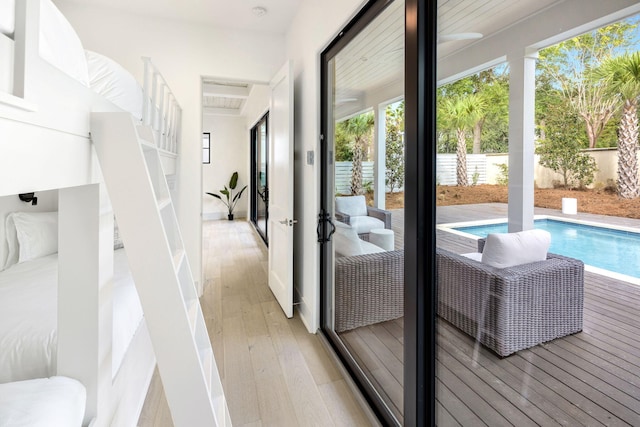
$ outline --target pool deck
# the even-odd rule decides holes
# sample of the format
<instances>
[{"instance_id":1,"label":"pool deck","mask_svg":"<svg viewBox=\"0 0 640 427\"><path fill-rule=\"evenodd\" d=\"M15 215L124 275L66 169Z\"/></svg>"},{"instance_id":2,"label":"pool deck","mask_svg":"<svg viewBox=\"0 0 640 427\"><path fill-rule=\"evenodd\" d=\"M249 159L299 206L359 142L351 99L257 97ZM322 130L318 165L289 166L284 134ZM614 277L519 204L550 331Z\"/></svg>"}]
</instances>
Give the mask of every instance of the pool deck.
<instances>
[{"instance_id":1,"label":"pool deck","mask_svg":"<svg viewBox=\"0 0 640 427\"><path fill-rule=\"evenodd\" d=\"M502 359L482 346L475 345L474 340L447 322L440 320L437 335L437 392L436 413L438 426L475 425L503 426L552 425L625 425L640 426L640 287L591 272L585 272L584 328L582 332L533 347ZM351 330L341 336L374 380L379 384L398 417L402 419L403 347L403 323L401 319ZM507 217L507 204L481 204L473 205L437 207L437 224ZM586 214L564 215L558 210L536 209L535 214L558 216L640 228L640 220ZM437 245L460 253L475 251L475 240L443 231L437 231ZM402 216L400 211L392 216L397 246L402 244Z\"/></svg>"}]
</instances>

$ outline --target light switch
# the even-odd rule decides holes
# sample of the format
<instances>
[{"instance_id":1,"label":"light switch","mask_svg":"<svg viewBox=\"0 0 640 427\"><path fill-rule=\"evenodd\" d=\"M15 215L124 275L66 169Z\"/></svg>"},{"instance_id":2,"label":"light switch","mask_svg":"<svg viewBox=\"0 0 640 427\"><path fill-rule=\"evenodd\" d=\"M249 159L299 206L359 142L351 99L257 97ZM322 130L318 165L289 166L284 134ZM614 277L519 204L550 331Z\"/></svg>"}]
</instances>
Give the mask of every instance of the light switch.
<instances>
[{"instance_id":1,"label":"light switch","mask_svg":"<svg viewBox=\"0 0 640 427\"><path fill-rule=\"evenodd\" d=\"M307 164L309 165L313 165L314 163L314 151L312 150L308 150L306 154L307 154Z\"/></svg>"}]
</instances>

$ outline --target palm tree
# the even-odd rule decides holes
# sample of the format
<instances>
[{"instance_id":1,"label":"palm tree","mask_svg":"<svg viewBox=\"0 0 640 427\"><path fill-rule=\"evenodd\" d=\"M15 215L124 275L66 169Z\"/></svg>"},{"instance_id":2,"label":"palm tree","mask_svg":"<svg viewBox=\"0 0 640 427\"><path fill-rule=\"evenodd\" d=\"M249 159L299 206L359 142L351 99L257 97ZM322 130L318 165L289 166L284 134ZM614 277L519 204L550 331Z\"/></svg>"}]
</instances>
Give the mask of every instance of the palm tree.
<instances>
[{"instance_id":1,"label":"palm tree","mask_svg":"<svg viewBox=\"0 0 640 427\"><path fill-rule=\"evenodd\" d=\"M606 80L609 93L620 98L622 102L622 112L618 132L618 193L620 197L627 199L637 198L640 194L638 176L637 152L639 131L638 120L638 98L640 94L640 53L636 52L613 58L605 62L597 72L600 77Z\"/></svg>"},{"instance_id":2,"label":"palm tree","mask_svg":"<svg viewBox=\"0 0 640 427\"><path fill-rule=\"evenodd\" d=\"M483 118L486 107L485 101L478 94L471 94L458 97L443 99L438 112L446 126L455 129L457 138L456 155L456 169L457 185L462 186L469 186L466 161L467 147L466 142L468 129L473 128L477 122Z\"/></svg>"},{"instance_id":3,"label":"palm tree","mask_svg":"<svg viewBox=\"0 0 640 427\"><path fill-rule=\"evenodd\" d=\"M364 158L364 152L365 144L372 131L374 123L373 113L369 112L351 118L338 124L348 136L353 137L353 155L352 166L351 189L352 194L357 195L363 194L363 182L362 162Z\"/></svg>"}]
</instances>

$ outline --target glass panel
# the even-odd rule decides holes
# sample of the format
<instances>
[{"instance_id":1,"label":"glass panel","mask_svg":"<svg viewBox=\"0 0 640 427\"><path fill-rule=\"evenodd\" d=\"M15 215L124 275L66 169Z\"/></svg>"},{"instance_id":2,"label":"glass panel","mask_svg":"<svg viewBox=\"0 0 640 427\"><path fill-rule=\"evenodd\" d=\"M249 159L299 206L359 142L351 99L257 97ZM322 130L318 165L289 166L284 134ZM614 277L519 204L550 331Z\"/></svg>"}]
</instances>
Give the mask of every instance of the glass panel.
<instances>
[{"instance_id":1,"label":"glass panel","mask_svg":"<svg viewBox=\"0 0 640 427\"><path fill-rule=\"evenodd\" d=\"M251 219L259 233L267 244L268 242L268 232L267 228L268 220L268 197L269 193L268 186L268 115L265 115L254 127L251 132L252 136L252 168L254 187L252 202L252 212Z\"/></svg>"},{"instance_id":2,"label":"glass panel","mask_svg":"<svg viewBox=\"0 0 640 427\"><path fill-rule=\"evenodd\" d=\"M325 208L333 219L336 230L329 244L325 280L326 300L331 305L325 308L325 328L353 367L390 424L401 425L403 418L403 386L404 364L403 358L404 232L403 228L404 140L404 0L396 0L379 13L328 62L327 85L327 113L328 159L325 171L328 200Z\"/></svg>"},{"instance_id":3,"label":"glass panel","mask_svg":"<svg viewBox=\"0 0 640 427\"><path fill-rule=\"evenodd\" d=\"M210 162L210 133L206 132L208 133L203 133L202 156L202 160L203 164L209 164Z\"/></svg>"},{"instance_id":4,"label":"glass panel","mask_svg":"<svg viewBox=\"0 0 640 427\"><path fill-rule=\"evenodd\" d=\"M580 186L590 180L591 160L599 161L606 150L590 151L586 148L619 145L624 138L623 119L602 119L623 104L603 86L605 75L616 81L615 67L606 72L609 59L637 49L637 17L596 31L593 23L611 22L629 11L607 8L609 16L583 16L564 2L523 2L499 3L500 13L490 13L491 0L479 7L475 0L442 1L439 11L438 67L443 84L439 87L437 177L437 280L438 302L436 397L437 425L638 425L640 421L637 302L640 293L630 278L598 268L583 272L590 253L629 264L631 249L603 250L603 244L614 239L609 228L623 222L610 211L609 216L588 215L587 207L558 201L552 208L539 206L540 196L558 180L565 186ZM592 224L584 225L585 220L600 222L602 240L588 240ZM569 16L560 27L543 24L551 18ZM568 201L572 196L583 191L565 192ZM584 2L585 11L596 2ZM538 220L535 215L552 216Z\"/></svg>"}]
</instances>

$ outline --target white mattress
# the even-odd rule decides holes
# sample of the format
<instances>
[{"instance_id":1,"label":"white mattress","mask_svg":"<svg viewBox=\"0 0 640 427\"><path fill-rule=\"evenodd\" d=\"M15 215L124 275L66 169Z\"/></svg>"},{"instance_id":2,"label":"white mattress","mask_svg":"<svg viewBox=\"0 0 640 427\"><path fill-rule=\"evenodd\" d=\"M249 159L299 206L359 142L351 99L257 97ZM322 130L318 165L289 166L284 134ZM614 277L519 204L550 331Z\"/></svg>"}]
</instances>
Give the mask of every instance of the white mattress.
<instances>
[{"instance_id":1,"label":"white mattress","mask_svg":"<svg viewBox=\"0 0 640 427\"><path fill-rule=\"evenodd\" d=\"M53 376L56 372L57 285L57 253L27 262L14 265L0 273L0 383ZM113 373L117 371L131 339L135 334L142 318L142 311L138 296L129 273L124 249L114 251L114 270L115 280L113 290Z\"/></svg>"},{"instance_id":2,"label":"white mattress","mask_svg":"<svg viewBox=\"0 0 640 427\"><path fill-rule=\"evenodd\" d=\"M0 427L81 427L85 411L86 395L85 387L78 381L64 377L51 377L53 378L38 379L0 384Z\"/></svg>"}]
</instances>

